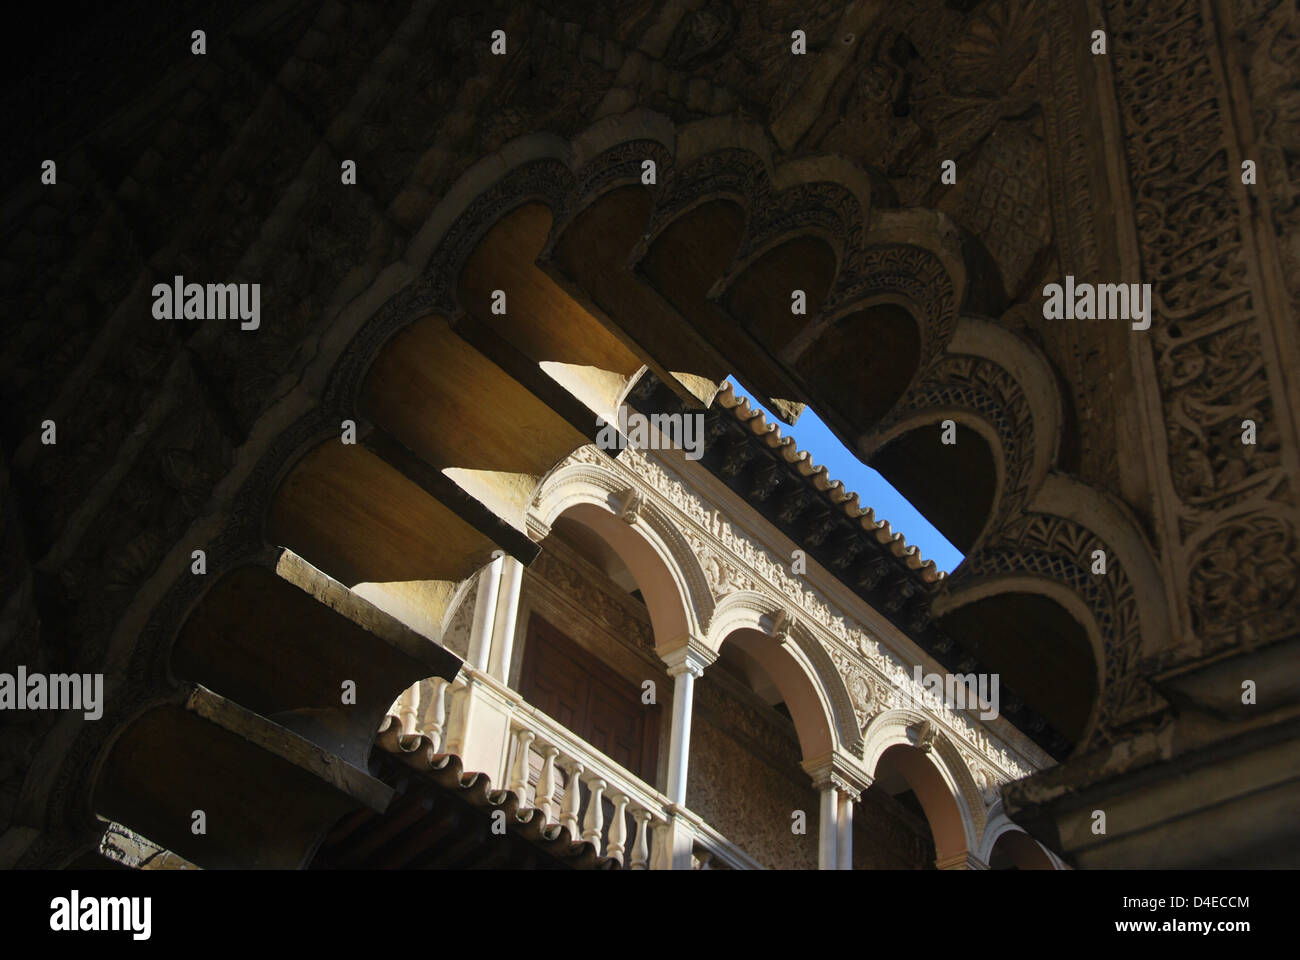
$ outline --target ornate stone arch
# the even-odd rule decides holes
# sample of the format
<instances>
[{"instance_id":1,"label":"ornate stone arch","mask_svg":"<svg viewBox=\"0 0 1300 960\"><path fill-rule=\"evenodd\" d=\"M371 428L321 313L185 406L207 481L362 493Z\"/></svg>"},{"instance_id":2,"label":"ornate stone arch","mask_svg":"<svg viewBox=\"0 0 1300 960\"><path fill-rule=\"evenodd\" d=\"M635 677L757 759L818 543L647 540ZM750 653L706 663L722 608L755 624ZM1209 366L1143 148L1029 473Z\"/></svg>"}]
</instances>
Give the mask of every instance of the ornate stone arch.
<instances>
[{"instance_id":1,"label":"ornate stone arch","mask_svg":"<svg viewBox=\"0 0 1300 960\"><path fill-rule=\"evenodd\" d=\"M355 328L348 343L339 346L337 363L331 371L321 399L325 405L355 410L366 373L385 343L399 330L420 317L436 313L452 320L465 314L457 290L458 277L476 244L501 218L527 203L540 202L551 210L553 219L562 215L575 178L563 160L545 155L525 161L503 174L490 187L472 199L446 228L441 239L416 277ZM447 200L438 207L426 230L436 222ZM411 246L420 247L424 230ZM447 197L459 197L460 191L454 188Z\"/></svg>"},{"instance_id":2,"label":"ornate stone arch","mask_svg":"<svg viewBox=\"0 0 1300 960\"><path fill-rule=\"evenodd\" d=\"M598 158L634 142L656 142L671 156L677 155L680 136L677 126L670 118L658 112L638 107L625 113L607 116L597 120L573 138L571 158L578 175L579 184L594 185L591 178L599 176L600 165ZM587 190L579 195L585 197L591 195Z\"/></svg>"},{"instance_id":3,"label":"ornate stone arch","mask_svg":"<svg viewBox=\"0 0 1300 960\"><path fill-rule=\"evenodd\" d=\"M1117 508L1091 488L1059 475L1049 475L1031 509L1041 504L1073 514L1027 512L1011 519L972 553L942 585L931 608L937 618L975 601L1000 594L1022 592L1041 594L1057 602L1081 625L1087 635L1097 667L1097 699L1080 742L1094 747L1108 741L1108 731L1118 724L1141 716L1158 707L1157 693L1141 681L1135 665L1145 649L1156 648L1167 628L1162 585L1148 550ZM1090 560L1097 549L1106 552L1106 575L1093 574ZM1105 538L1076 517L1087 517L1105 527L1112 539Z\"/></svg>"},{"instance_id":4,"label":"ornate stone arch","mask_svg":"<svg viewBox=\"0 0 1300 960\"><path fill-rule=\"evenodd\" d=\"M989 417L979 408L986 397L980 387L963 391L956 381L965 381L972 385L983 379L982 364L972 358L944 356L929 369L936 376L912 387L891 415L888 428L872 435L871 444L872 451L882 449L889 443L917 430L937 426L947 419L977 434L986 444L992 457L994 469L994 496L974 542L975 547L997 528L1005 510L1007 489L1022 471L1022 464L1008 460L1008 451L1013 457L1018 451L1017 446L1008 446L1001 429L1004 423L1001 417Z\"/></svg>"},{"instance_id":5,"label":"ornate stone arch","mask_svg":"<svg viewBox=\"0 0 1300 960\"><path fill-rule=\"evenodd\" d=\"M1059 451L1064 413L1060 385L1046 357L1040 349L994 323L976 317L962 316L952 337L947 353L975 357L996 365L1005 375L1005 381L993 376L1005 414L1015 426L1016 433L1008 434L1018 440L1016 453L1008 449L1006 460L1025 464L1022 474L1026 499L1031 498L1043 483Z\"/></svg>"},{"instance_id":6,"label":"ornate stone arch","mask_svg":"<svg viewBox=\"0 0 1300 960\"><path fill-rule=\"evenodd\" d=\"M675 641L684 635L701 637L714 614L715 601L704 571L679 527L652 499L600 461L608 458L593 446L582 448L579 461L563 463L544 478L533 495L527 514L530 536L542 540L558 516L581 507L593 508L615 518L653 554L676 591L676 609L663 603L651 603L652 596L644 589L658 643ZM621 547L626 550L630 542L624 538ZM610 543L618 551L620 543Z\"/></svg>"},{"instance_id":7,"label":"ornate stone arch","mask_svg":"<svg viewBox=\"0 0 1300 960\"><path fill-rule=\"evenodd\" d=\"M698 207L716 200L728 200L738 205L748 218L755 198L761 191L759 184L767 183L763 159L752 152L733 145L713 153L691 158L679 157L662 184L661 198L652 214L643 236L633 249L628 261L636 264L649 252L650 248L669 226Z\"/></svg>"},{"instance_id":8,"label":"ornate stone arch","mask_svg":"<svg viewBox=\"0 0 1300 960\"><path fill-rule=\"evenodd\" d=\"M959 568L941 586L932 604L932 615L939 618L972 603L1005 594L1036 594L1054 601L1081 626L1088 640L1096 670L1097 695L1080 742L1086 742L1096 728L1102 703L1109 694L1107 659L1116 653L1116 645L1106 639L1116 625L1113 613L1117 599L1115 585L1097 581L1082 560L1099 541L1085 530L1060 518L1030 515L1013 526L1018 535L996 543L986 543L975 553L968 555ZM1084 598L1090 592L1091 603Z\"/></svg>"},{"instance_id":9,"label":"ornate stone arch","mask_svg":"<svg viewBox=\"0 0 1300 960\"><path fill-rule=\"evenodd\" d=\"M576 172L572 188L561 214L556 217L547 244L543 249L542 258L549 257L557 241L577 217L608 193L620 187L642 185L642 163L652 159L663 172L671 171L674 161L672 136L663 137L657 128L665 119L654 115L642 125L620 125L602 129L600 123L579 137L574 146L575 159L584 158ZM657 207L665 189L664 178L657 177L656 185L645 187L655 199ZM616 134L630 134L627 139L611 139ZM586 153L599 145L601 149L591 154Z\"/></svg>"},{"instance_id":10,"label":"ornate stone arch","mask_svg":"<svg viewBox=\"0 0 1300 960\"><path fill-rule=\"evenodd\" d=\"M852 700L844 680L812 631L797 615L791 615L784 603L764 593L750 590L743 590L728 594L719 601L704 637L705 644L716 652L729 637L741 630L750 630L767 635L780 643L797 669L800 682L807 683L815 692L825 725L831 736L830 742L815 745L808 743L801 729L801 741L806 758L819 756L830 750L844 751L856 756L862 744Z\"/></svg>"},{"instance_id":11,"label":"ornate stone arch","mask_svg":"<svg viewBox=\"0 0 1300 960\"><path fill-rule=\"evenodd\" d=\"M907 302L921 328L923 366L946 346L954 330L967 276L955 226L940 213L872 208L872 180L867 173L838 158L807 158L774 166L770 139L760 126L717 117L681 128L675 143L674 162L660 186L659 202L629 260L636 263L670 224L701 204L718 199L731 199L746 212L746 224L736 254L711 295L716 297L761 254L790 238L812 235L825 239L837 255L836 272L820 316L811 320L799 343L805 346L841 317L857 309L860 301L888 291ZM640 111L625 129L654 130L657 144L666 143L661 121ZM609 127L592 139L610 151Z\"/></svg>"},{"instance_id":12,"label":"ornate stone arch","mask_svg":"<svg viewBox=\"0 0 1300 960\"><path fill-rule=\"evenodd\" d=\"M974 856L984 827L986 806L975 783L958 750L939 729L937 721L919 710L903 707L885 711L873 718L865 731L862 757L865 768L874 776L878 764L885 751L894 746L916 747L922 750L945 786L959 820L964 847L961 851L950 849L937 851L941 860L963 852ZM936 845L940 842L936 834Z\"/></svg>"},{"instance_id":13,"label":"ornate stone arch","mask_svg":"<svg viewBox=\"0 0 1300 960\"><path fill-rule=\"evenodd\" d=\"M1002 801L998 799L989 809L979 848L978 857L986 865L991 862L995 845L1000 837L1010 833L1022 834L1037 847L1052 869L1063 870L1068 868L1060 858L1037 841L1008 817L1002 805Z\"/></svg>"},{"instance_id":14,"label":"ornate stone arch","mask_svg":"<svg viewBox=\"0 0 1300 960\"><path fill-rule=\"evenodd\" d=\"M711 292L713 298L721 298L734 281L762 257L782 244L798 238L814 237L824 242L835 256L835 276L843 267L848 239L856 228L860 230L857 201L847 188L832 182L797 183L778 193L747 198L752 210L739 244L730 264Z\"/></svg>"},{"instance_id":15,"label":"ornate stone arch","mask_svg":"<svg viewBox=\"0 0 1300 960\"><path fill-rule=\"evenodd\" d=\"M1140 633L1134 623L1132 633L1126 636L1133 656L1153 656L1167 649L1173 641L1165 593L1164 582L1152 551L1132 513L1111 495L1065 475L1051 472L1043 482L1026 509L1053 513L1086 527L1104 541L1108 554L1117 559L1133 586L1130 599L1141 627Z\"/></svg>"},{"instance_id":16,"label":"ornate stone arch","mask_svg":"<svg viewBox=\"0 0 1300 960\"><path fill-rule=\"evenodd\" d=\"M226 506L225 523L219 523L217 517L210 518L197 532L211 532L205 543L208 574L197 578L190 573L188 548L179 547L168 556L164 569L174 564L180 570L166 587L130 644L130 674L143 679L129 707L161 695L176 683L170 669L171 646L184 623L222 576L248 563L267 558L276 552L268 532L269 512L276 491L293 466L314 449L338 436L337 421L318 405L292 420L274 437L260 459L252 464Z\"/></svg>"},{"instance_id":17,"label":"ornate stone arch","mask_svg":"<svg viewBox=\"0 0 1300 960\"><path fill-rule=\"evenodd\" d=\"M868 458L904 434L949 418L976 431L987 441L997 469L995 496L982 529L971 552L1009 517L1019 513L1041 487L1059 449L1062 414L1061 394L1043 354L1008 332L984 320L963 315L945 354L938 356L879 424L859 442L861 451Z\"/></svg>"},{"instance_id":18,"label":"ornate stone arch","mask_svg":"<svg viewBox=\"0 0 1300 960\"><path fill-rule=\"evenodd\" d=\"M928 364L945 349L954 332L966 283L966 268L960 253L957 227L941 213L922 210L875 209L865 229L856 226L849 234L850 243L834 288L823 307L822 314L808 326L811 339L841 317L859 308L860 304L885 292L904 299L920 331L920 361L915 376L919 377Z\"/></svg>"}]
</instances>

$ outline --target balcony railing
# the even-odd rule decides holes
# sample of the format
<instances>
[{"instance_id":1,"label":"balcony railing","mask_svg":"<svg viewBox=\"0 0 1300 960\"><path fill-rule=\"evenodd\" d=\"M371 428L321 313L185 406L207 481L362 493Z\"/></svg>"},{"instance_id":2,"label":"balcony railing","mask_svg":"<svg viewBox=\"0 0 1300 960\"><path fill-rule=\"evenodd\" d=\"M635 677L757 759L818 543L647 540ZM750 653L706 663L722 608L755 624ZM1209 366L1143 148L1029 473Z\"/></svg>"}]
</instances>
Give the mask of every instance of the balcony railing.
<instances>
[{"instance_id":1,"label":"balcony railing","mask_svg":"<svg viewBox=\"0 0 1300 960\"><path fill-rule=\"evenodd\" d=\"M695 868L700 869L762 869L760 865L692 812L680 806L496 680L466 665L453 684L436 678L421 685L428 703L420 704L412 687L393 705L405 737L428 736L437 750L460 754L465 769L482 771L517 795L520 810L535 809L550 823L565 826L571 837L591 842L598 852L631 869Z\"/></svg>"}]
</instances>

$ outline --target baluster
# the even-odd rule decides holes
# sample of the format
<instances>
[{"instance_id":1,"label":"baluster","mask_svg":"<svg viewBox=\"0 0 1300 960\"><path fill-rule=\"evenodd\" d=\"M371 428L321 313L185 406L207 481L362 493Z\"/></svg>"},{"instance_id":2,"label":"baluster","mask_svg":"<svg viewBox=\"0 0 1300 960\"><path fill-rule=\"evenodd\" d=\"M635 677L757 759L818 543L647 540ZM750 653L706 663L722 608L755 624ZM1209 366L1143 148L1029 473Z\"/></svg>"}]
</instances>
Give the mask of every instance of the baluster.
<instances>
[{"instance_id":1,"label":"baluster","mask_svg":"<svg viewBox=\"0 0 1300 960\"><path fill-rule=\"evenodd\" d=\"M440 677L434 677L432 681L433 696L429 719L429 733L434 754L443 752L444 738L446 727L446 695L447 681Z\"/></svg>"},{"instance_id":2,"label":"baluster","mask_svg":"<svg viewBox=\"0 0 1300 960\"><path fill-rule=\"evenodd\" d=\"M593 777L588 783L589 797L583 834L583 839L594 845L597 856L601 854L602 848L604 817L602 802L603 793L607 785L605 781L598 777Z\"/></svg>"},{"instance_id":3,"label":"baluster","mask_svg":"<svg viewBox=\"0 0 1300 960\"><path fill-rule=\"evenodd\" d=\"M468 712L469 687L466 682L451 684L448 694L448 716L444 739L444 752L463 755L469 719Z\"/></svg>"},{"instance_id":4,"label":"baluster","mask_svg":"<svg viewBox=\"0 0 1300 960\"><path fill-rule=\"evenodd\" d=\"M631 853L630 869L648 869L649 853L649 846L647 832L651 814L649 810L639 807L633 810L632 814L636 824L634 841Z\"/></svg>"},{"instance_id":5,"label":"baluster","mask_svg":"<svg viewBox=\"0 0 1300 960\"><path fill-rule=\"evenodd\" d=\"M406 689L399 698L400 738L405 739L417 734L417 724L419 693L419 685L418 683Z\"/></svg>"},{"instance_id":6,"label":"baluster","mask_svg":"<svg viewBox=\"0 0 1300 960\"><path fill-rule=\"evenodd\" d=\"M625 812L629 799L625 794L615 792L610 795L614 808L613 819L609 828L607 848L606 855L618 860L620 864L624 864L626 833Z\"/></svg>"},{"instance_id":7,"label":"baluster","mask_svg":"<svg viewBox=\"0 0 1300 960\"><path fill-rule=\"evenodd\" d=\"M575 761L571 769L566 791L562 803L561 824L569 830L570 838L576 841L580 836L578 825L578 814L581 804L580 788L581 784L581 775L584 771L584 766L579 762Z\"/></svg>"},{"instance_id":8,"label":"baluster","mask_svg":"<svg viewBox=\"0 0 1300 960\"><path fill-rule=\"evenodd\" d=\"M536 798L536 806L541 812L544 818L543 825L549 825L554 819L554 796L556 785L556 775L555 760L559 752L558 747L547 745L540 749L544 759L537 787Z\"/></svg>"},{"instance_id":9,"label":"baluster","mask_svg":"<svg viewBox=\"0 0 1300 960\"><path fill-rule=\"evenodd\" d=\"M527 808L527 792L529 768L529 748L535 737L535 732L521 727L516 737L516 751L511 779L508 785L508 789L516 794L520 811Z\"/></svg>"}]
</instances>

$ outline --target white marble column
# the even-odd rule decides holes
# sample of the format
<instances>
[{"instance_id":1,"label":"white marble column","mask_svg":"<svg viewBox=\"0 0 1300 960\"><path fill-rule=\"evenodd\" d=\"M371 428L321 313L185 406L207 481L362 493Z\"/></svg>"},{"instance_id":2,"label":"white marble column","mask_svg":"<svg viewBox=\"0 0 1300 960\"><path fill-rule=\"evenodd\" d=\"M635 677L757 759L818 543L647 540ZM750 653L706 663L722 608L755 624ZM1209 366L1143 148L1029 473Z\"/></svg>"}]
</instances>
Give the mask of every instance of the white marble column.
<instances>
[{"instance_id":1,"label":"white marble column","mask_svg":"<svg viewBox=\"0 0 1300 960\"><path fill-rule=\"evenodd\" d=\"M853 870L852 843L852 831L854 795L850 792L841 790L837 791L838 805L837 831L838 835L837 852L837 868L841 870Z\"/></svg>"},{"instance_id":2,"label":"white marble column","mask_svg":"<svg viewBox=\"0 0 1300 960\"><path fill-rule=\"evenodd\" d=\"M509 764L514 729L510 722L510 706L497 694L489 690L494 684L488 680L503 570L507 558L503 551L494 551L493 558L478 574L477 591L464 669L461 674L463 681L448 690L450 700L445 751L459 755L465 769L485 772L495 784L507 784L512 774Z\"/></svg>"},{"instance_id":3,"label":"white marble column","mask_svg":"<svg viewBox=\"0 0 1300 960\"><path fill-rule=\"evenodd\" d=\"M492 648L488 661L491 674L509 686L511 662L516 632L524 566L512 556L501 557L502 568L492 631Z\"/></svg>"},{"instance_id":4,"label":"white marble column","mask_svg":"<svg viewBox=\"0 0 1300 960\"><path fill-rule=\"evenodd\" d=\"M493 559L481 572L478 584L476 601L466 662L481 672L487 671L491 651L501 574L505 556L503 552L497 551Z\"/></svg>"},{"instance_id":5,"label":"white marble column","mask_svg":"<svg viewBox=\"0 0 1300 960\"><path fill-rule=\"evenodd\" d=\"M657 856L651 868L666 869L690 869L693 834L685 819L676 813L676 808L686 808L691 726L693 709L694 681L718 656L698 640L687 638L667 650L660 648L659 653L674 680L674 688L666 794L671 803L668 822L656 831Z\"/></svg>"},{"instance_id":6,"label":"white marble column","mask_svg":"<svg viewBox=\"0 0 1300 960\"><path fill-rule=\"evenodd\" d=\"M839 807L838 798L839 792L833 782L824 782L819 785L820 793L819 820L819 858L818 869L823 870L837 870L839 842L837 825Z\"/></svg>"},{"instance_id":7,"label":"white marble column","mask_svg":"<svg viewBox=\"0 0 1300 960\"><path fill-rule=\"evenodd\" d=\"M685 806L693 700L694 679L702 674L702 667L688 659L668 669L669 674L675 678L667 790L667 795L671 801L680 805Z\"/></svg>"},{"instance_id":8,"label":"white marble column","mask_svg":"<svg viewBox=\"0 0 1300 960\"><path fill-rule=\"evenodd\" d=\"M859 759L839 751L832 751L823 755L804 760L801 765L810 774L813 788L819 791L819 836L818 853L819 869L832 870L852 870L852 842L853 803L870 785L873 778L862 769Z\"/></svg>"}]
</instances>

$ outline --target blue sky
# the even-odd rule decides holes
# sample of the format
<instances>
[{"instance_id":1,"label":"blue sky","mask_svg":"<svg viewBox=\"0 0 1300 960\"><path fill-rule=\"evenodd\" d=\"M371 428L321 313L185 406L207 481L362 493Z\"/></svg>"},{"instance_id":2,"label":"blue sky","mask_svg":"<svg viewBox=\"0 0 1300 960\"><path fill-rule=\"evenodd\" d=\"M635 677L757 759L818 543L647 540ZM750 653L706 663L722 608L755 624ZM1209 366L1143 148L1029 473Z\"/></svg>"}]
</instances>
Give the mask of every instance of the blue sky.
<instances>
[{"instance_id":1,"label":"blue sky","mask_svg":"<svg viewBox=\"0 0 1300 960\"><path fill-rule=\"evenodd\" d=\"M876 518L890 521L892 531L903 533L908 544L917 545L924 559L932 559L940 570L951 571L962 561L962 554L876 471L861 463L835 436L811 409L807 407L793 427L779 421L766 409L769 421L777 423L783 436L792 436L800 450L807 451L815 464L826 466L830 480L840 480L850 492L857 492L861 506L874 508ZM733 378L728 379L736 393L749 399L753 406L761 408L761 404Z\"/></svg>"}]
</instances>

